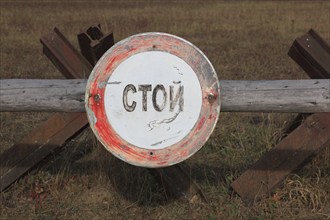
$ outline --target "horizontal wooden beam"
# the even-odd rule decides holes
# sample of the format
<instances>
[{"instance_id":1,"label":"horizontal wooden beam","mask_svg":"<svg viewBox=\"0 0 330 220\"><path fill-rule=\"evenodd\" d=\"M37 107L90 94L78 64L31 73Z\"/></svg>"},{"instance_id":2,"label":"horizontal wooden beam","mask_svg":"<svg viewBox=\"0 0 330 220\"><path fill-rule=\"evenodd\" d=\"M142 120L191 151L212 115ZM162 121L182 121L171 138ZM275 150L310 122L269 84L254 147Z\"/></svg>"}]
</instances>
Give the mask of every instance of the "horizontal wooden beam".
<instances>
[{"instance_id":1,"label":"horizontal wooden beam","mask_svg":"<svg viewBox=\"0 0 330 220\"><path fill-rule=\"evenodd\" d=\"M330 112L330 80L326 79L320 80L283 80L261 81L234 81L226 80L220 81L221 95L221 111L226 112L294 112L301 113L324 112ZM84 112L84 97L86 84L86 80L82 79L76 80L54 80L26 79L6 79L0 81L0 111L41 111L64 112Z\"/></svg>"},{"instance_id":2,"label":"horizontal wooden beam","mask_svg":"<svg viewBox=\"0 0 330 220\"><path fill-rule=\"evenodd\" d=\"M66 112L84 112L84 94L87 80L83 79L75 80L62 80L18 79L12 79L8 80L0 80L0 111L33 111Z\"/></svg>"},{"instance_id":3,"label":"horizontal wooden beam","mask_svg":"<svg viewBox=\"0 0 330 220\"><path fill-rule=\"evenodd\" d=\"M222 95L221 100L221 111L228 112L291 112L302 113L325 112L330 112L330 79L325 79L323 80L283 80L261 81L220 81L220 86Z\"/></svg>"}]
</instances>

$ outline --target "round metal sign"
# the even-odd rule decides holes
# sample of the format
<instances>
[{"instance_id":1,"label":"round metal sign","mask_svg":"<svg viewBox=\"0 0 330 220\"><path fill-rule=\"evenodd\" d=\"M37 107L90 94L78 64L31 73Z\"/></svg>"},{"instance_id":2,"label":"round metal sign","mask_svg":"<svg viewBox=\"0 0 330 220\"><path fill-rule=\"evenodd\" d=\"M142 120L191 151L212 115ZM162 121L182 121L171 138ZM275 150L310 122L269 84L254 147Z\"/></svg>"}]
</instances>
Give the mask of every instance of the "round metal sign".
<instances>
[{"instance_id":1,"label":"round metal sign","mask_svg":"<svg viewBox=\"0 0 330 220\"><path fill-rule=\"evenodd\" d=\"M212 132L216 124L220 110L220 90L217 75L212 65L205 55L196 47L182 38L164 33L145 33L132 36L119 42L107 51L95 66L88 80L85 97L88 120L95 135L108 151L124 161L134 165L146 167L161 167L173 165L187 159L201 148Z\"/></svg>"}]
</instances>

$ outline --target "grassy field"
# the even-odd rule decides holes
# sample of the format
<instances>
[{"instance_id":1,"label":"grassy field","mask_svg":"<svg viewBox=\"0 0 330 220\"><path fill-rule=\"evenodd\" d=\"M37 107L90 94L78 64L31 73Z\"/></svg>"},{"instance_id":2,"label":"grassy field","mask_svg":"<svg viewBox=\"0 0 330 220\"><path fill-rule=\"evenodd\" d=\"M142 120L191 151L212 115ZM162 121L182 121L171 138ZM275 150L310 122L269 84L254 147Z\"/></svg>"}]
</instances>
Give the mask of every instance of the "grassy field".
<instances>
[{"instance_id":1,"label":"grassy field","mask_svg":"<svg viewBox=\"0 0 330 220\"><path fill-rule=\"evenodd\" d=\"M165 190L145 169L131 166L114 158L97 141L91 131L87 129L68 143L61 151L49 157L0 195L0 219L210 219L330 219L330 148L326 149L308 163L304 168L289 176L271 197L262 199L250 207L246 206L230 187L231 182L235 179L264 153L279 141L296 114L244 113L221 113L217 127L209 140L203 148L187 161L187 167L193 180L199 184L208 199L208 203L202 202L190 203L182 199L168 197ZM0 78L64 78L43 54L39 38L50 31L56 26L77 46L76 34L90 25L100 22L105 33L113 31L116 41L137 33L152 31L166 32L180 36L190 41L200 48L209 58L213 64L220 80L227 79L257 80L266 79L303 79L309 77L286 55L295 38L304 34L313 27L326 41L330 43L330 1L301 1L297 2L205 1L184 1L111 1L107 2L65 1L41 2L37 1L1 2L0 47L1 60L0 67ZM22 138L26 132L48 117L49 113L0 113L0 153Z\"/></svg>"}]
</instances>

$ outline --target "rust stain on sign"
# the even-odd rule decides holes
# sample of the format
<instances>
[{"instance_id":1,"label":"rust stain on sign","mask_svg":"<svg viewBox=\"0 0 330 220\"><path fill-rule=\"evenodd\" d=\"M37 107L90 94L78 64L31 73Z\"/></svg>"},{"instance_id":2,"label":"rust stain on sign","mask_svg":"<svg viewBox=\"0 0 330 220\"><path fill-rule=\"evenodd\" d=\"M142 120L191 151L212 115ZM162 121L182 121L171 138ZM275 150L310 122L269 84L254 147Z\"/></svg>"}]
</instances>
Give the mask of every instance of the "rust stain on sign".
<instances>
[{"instance_id":1,"label":"rust stain on sign","mask_svg":"<svg viewBox=\"0 0 330 220\"><path fill-rule=\"evenodd\" d=\"M94 69L88 81L86 93L86 109L92 129L103 145L112 153L119 158L134 165L146 167L164 167L178 163L188 158L202 147L215 127L220 109L219 88L217 76L210 62L200 50L190 43L178 37L162 33L147 33L133 36L118 43L106 52Z\"/></svg>"}]
</instances>

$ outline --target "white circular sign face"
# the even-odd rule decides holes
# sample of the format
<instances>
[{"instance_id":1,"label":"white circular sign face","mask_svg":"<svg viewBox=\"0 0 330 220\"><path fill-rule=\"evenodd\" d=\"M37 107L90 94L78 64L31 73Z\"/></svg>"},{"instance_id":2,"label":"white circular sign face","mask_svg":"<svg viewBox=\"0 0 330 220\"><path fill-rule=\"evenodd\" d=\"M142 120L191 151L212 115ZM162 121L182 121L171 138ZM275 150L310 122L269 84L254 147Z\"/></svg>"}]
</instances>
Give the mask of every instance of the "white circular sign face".
<instances>
[{"instance_id":1,"label":"white circular sign face","mask_svg":"<svg viewBox=\"0 0 330 220\"><path fill-rule=\"evenodd\" d=\"M194 70L182 59L167 52L157 51L148 51L135 54L123 61L113 72L109 78L105 89L104 100L104 105L107 118L116 133L123 139L129 143L140 148L151 149L162 149L179 142L192 130L199 118L202 104L202 95L201 86Z\"/></svg>"},{"instance_id":2,"label":"white circular sign face","mask_svg":"<svg viewBox=\"0 0 330 220\"><path fill-rule=\"evenodd\" d=\"M134 165L153 168L169 166L180 162L190 157L202 147L209 137L216 125L220 109L220 90L217 75L212 65L205 55L195 46L189 42L179 37L164 33L144 33L129 37L117 43L107 51L95 66L87 82L85 98L87 115L91 128L98 139L109 152L124 161Z\"/></svg>"}]
</instances>

